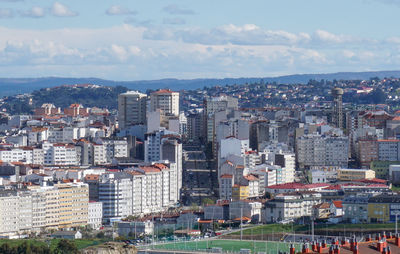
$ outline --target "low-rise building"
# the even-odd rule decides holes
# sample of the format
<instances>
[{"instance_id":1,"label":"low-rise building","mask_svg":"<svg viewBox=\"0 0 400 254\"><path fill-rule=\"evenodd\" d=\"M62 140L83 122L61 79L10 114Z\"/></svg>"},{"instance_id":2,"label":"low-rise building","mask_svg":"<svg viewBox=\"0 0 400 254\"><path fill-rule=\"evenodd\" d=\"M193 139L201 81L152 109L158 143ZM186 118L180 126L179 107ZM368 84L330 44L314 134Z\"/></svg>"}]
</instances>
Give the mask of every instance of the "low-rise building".
<instances>
[{"instance_id":1,"label":"low-rise building","mask_svg":"<svg viewBox=\"0 0 400 254\"><path fill-rule=\"evenodd\" d=\"M273 223L285 220L293 219L297 219L303 217L309 217L313 215L313 207L316 205L321 203L321 194L317 193L309 192L305 192L303 193L280 194L270 201L266 202L264 211L263 212L263 222L268 223Z\"/></svg>"},{"instance_id":2,"label":"low-rise building","mask_svg":"<svg viewBox=\"0 0 400 254\"><path fill-rule=\"evenodd\" d=\"M131 222L118 222L117 221L116 226L118 229L118 235L121 236L126 236L124 237L132 236L136 237L142 235L149 235L153 234L154 230L154 223L151 221L133 221Z\"/></svg>"},{"instance_id":3,"label":"low-rise building","mask_svg":"<svg viewBox=\"0 0 400 254\"><path fill-rule=\"evenodd\" d=\"M337 177L339 181L350 181L362 179L374 179L375 177L375 171L371 170L363 169L338 169L337 172Z\"/></svg>"},{"instance_id":4,"label":"low-rise building","mask_svg":"<svg viewBox=\"0 0 400 254\"><path fill-rule=\"evenodd\" d=\"M343 208L343 221L354 223L367 223L368 221L368 202L369 196L367 195L352 195L344 198L342 202Z\"/></svg>"},{"instance_id":5,"label":"low-rise building","mask_svg":"<svg viewBox=\"0 0 400 254\"><path fill-rule=\"evenodd\" d=\"M381 223L394 222L396 219L396 214L400 215L400 195L396 193L385 193L369 198L368 203L368 222L372 223L381 222Z\"/></svg>"},{"instance_id":6,"label":"low-rise building","mask_svg":"<svg viewBox=\"0 0 400 254\"><path fill-rule=\"evenodd\" d=\"M241 200L239 201L234 201L229 204L229 218L233 220L238 218L245 217L250 218L252 221L257 223L261 221L261 214L262 204L261 202L246 200Z\"/></svg>"}]
</instances>

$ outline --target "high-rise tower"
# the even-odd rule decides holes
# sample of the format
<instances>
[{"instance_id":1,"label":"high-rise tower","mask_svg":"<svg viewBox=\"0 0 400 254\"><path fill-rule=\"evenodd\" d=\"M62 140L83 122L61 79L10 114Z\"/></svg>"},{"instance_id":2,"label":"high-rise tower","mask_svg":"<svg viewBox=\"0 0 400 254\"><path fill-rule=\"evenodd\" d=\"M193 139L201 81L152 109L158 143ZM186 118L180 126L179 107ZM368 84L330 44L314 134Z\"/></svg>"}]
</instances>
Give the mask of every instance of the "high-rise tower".
<instances>
[{"instance_id":1,"label":"high-rise tower","mask_svg":"<svg viewBox=\"0 0 400 254\"><path fill-rule=\"evenodd\" d=\"M343 129L341 128L345 127L343 125L343 102L342 104L343 89L339 88L333 88L331 92L333 97L333 108L332 121L335 126L335 127Z\"/></svg>"},{"instance_id":2,"label":"high-rise tower","mask_svg":"<svg viewBox=\"0 0 400 254\"><path fill-rule=\"evenodd\" d=\"M134 91L129 91L123 94L119 94L118 99L118 114L119 128L123 129L134 125L142 124L146 124L146 111L147 95Z\"/></svg>"}]
</instances>

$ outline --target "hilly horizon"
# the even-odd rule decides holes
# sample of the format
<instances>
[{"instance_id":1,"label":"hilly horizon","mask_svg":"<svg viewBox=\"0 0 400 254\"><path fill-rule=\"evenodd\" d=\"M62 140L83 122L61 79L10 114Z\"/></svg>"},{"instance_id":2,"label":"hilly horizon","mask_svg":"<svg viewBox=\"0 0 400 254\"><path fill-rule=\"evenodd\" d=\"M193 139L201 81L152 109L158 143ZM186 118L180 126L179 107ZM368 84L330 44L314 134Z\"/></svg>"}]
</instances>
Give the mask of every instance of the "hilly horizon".
<instances>
[{"instance_id":1,"label":"hilly horizon","mask_svg":"<svg viewBox=\"0 0 400 254\"><path fill-rule=\"evenodd\" d=\"M400 78L400 71L370 71L366 72L345 72L314 74L297 74L274 77L252 77L230 78L219 78L177 79L173 78L154 80L121 81L109 80L97 78L76 78L54 77L28 78L0 78L0 96L5 96L26 93L43 88L47 88L56 87L61 85L80 84L85 84L89 83L98 85L115 87L116 86L124 86L131 90L138 90L143 92L149 89L155 90L161 88L168 88L172 90L193 90L205 87L220 85L227 85L253 83L262 80L267 83L290 84L300 83L304 84L311 80L363 80L377 77L381 79L387 77L391 77Z\"/></svg>"}]
</instances>

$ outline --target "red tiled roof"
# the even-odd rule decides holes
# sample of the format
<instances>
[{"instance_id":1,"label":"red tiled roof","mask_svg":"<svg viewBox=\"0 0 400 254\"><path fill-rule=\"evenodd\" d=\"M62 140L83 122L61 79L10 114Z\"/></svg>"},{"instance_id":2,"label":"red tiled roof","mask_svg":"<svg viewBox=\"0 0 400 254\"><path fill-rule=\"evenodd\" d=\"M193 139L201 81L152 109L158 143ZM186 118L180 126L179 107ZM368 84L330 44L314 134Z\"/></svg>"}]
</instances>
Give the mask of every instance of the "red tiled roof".
<instances>
[{"instance_id":1,"label":"red tiled roof","mask_svg":"<svg viewBox=\"0 0 400 254\"><path fill-rule=\"evenodd\" d=\"M230 179L228 178L232 179L233 176L229 174L224 174L223 176L222 174L220 178L225 179Z\"/></svg>"},{"instance_id":2,"label":"red tiled roof","mask_svg":"<svg viewBox=\"0 0 400 254\"><path fill-rule=\"evenodd\" d=\"M342 201L332 201L333 205L338 208L343 208Z\"/></svg>"},{"instance_id":3,"label":"red tiled roof","mask_svg":"<svg viewBox=\"0 0 400 254\"><path fill-rule=\"evenodd\" d=\"M155 92L152 93L154 94L169 93L173 93L173 91L165 89L161 89Z\"/></svg>"},{"instance_id":4,"label":"red tiled roof","mask_svg":"<svg viewBox=\"0 0 400 254\"><path fill-rule=\"evenodd\" d=\"M245 179L249 181L256 181L259 179L255 176L250 174L251 175L248 175L244 176Z\"/></svg>"},{"instance_id":5,"label":"red tiled roof","mask_svg":"<svg viewBox=\"0 0 400 254\"><path fill-rule=\"evenodd\" d=\"M156 173L161 171L162 170L156 167L150 166L140 166L139 168L143 170L146 173Z\"/></svg>"},{"instance_id":6,"label":"red tiled roof","mask_svg":"<svg viewBox=\"0 0 400 254\"><path fill-rule=\"evenodd\" d=\"M294 183L289 183L273 185L267 187L265 188L274 189L308 189L319 188L323 188L323 187L327 188L332 185L324 183L306 184L298 183L292 182Z\"/></svg>"},{"instance_id":7,"label":"red tiled roof","mask_svg":"<svg viewBox=\"0 0 400 254\"><path fill-rule=\"evenodd\" d=\"M369 183L384 184L388 183L387 182L387 180L375 178L371 179L364 179L354 180L354 182Z\"/></svg>"}]
</instances>

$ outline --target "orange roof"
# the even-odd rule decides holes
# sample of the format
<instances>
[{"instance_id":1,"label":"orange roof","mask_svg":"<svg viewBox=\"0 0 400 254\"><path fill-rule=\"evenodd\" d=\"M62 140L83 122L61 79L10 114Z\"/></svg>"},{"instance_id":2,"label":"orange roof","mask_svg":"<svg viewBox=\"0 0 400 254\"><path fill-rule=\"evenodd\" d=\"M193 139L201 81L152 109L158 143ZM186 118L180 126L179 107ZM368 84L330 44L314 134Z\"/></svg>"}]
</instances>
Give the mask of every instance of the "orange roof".
<instances>
[{"instance_id":1,"label":"orange roof","mask_svg":"<svg viewBox=\"0 0 400 254\"><path fill-rule=\"evenodd\" d=\"M333 203L335 207L339 208L343 208L342 201L332 201L332 203Z\"/></svg>"},{"instance_id":2,"label":"orange roof","mask_svg":"<svg viewBox=\"0 0 400 254\"><path fill-rule=\"evenodd\" d=\"M173 93L173 91L165 89L161 89L155 92L152 93L154 94L169 93Z\"/></svg>"},{"instance_id":3,"label":"orange roof","mask_svg":"<svg viewBox=\"0 0 400 254\"><path fill-rule=\"evenodd\" d=\"M85 180L98 180L99 179L99 175L91 174L89 174L85 176Z\"/></svg>"},{"instance_id":4,"label":"orange roof","mask_svg":"<svg viewBox=\"0 0 400 254\"><path fill-rule=\"evenodd\" d=\"M245 216L241 217L243 218L236 218L232 220L237 221L241 221L239 220L246 221L251 221L251 219Z\"/></svg>"},{"instance_id":5,"label":"orange roof","mask_svg":"<svg viewBox=\"0 0 400 254\"><path fill-rule=\"evenodd\" d=\"M212 220L199 220L198 223L212 223Z\"/></svg>"},{"instance_id":6,"label":"orange roof","mask_svg":"<svg viewBox=\"0 0 400 254\"><path fill-rule=\"evenodd\" d=\"M249 181L256 181L259 179L254 175L251 174L249 175L244 176L245 179Z\"/></svg>"},{"instance_id":7,"label":"orange roof","mask_svg":"<svg viewBox=\"0 0 400 254\"><path fill-rule=\"evenodd\" d=\"M165 165L160 163L156 163L153 165L161 170L168 170L169 168Z\"/></svg>"},{"instance_id":8,"label":"orange roof","mask_svg":"<svg viewBox=\"0 0 400 254\"><path fill-rule=\"evenodd\" d=\"M232 179L233 176L229 174L224 174L223 176L222 174L220 178L225 179Z\"/></svg>"},{"instance_id":9,"label":"orange roof","mask_svg":"<svg viewBox=\"0 0 400 254\"><path fill-rule=\"evenodd\" d=\"M128 173L132 175L144 175L140 172L136 171L125 171Z\"/></svg>"},{"instance_id":10,"label":"orange roof","mask_svg":"<svg viewBox=\"0 0 400 254\"><path fill-rule=\"evenodd\" d=\"M143 170L146 173L157 173L161 171L162 170L158 168L153 166L140 166L139 168Z\"/></svg>"}]
</instances>

